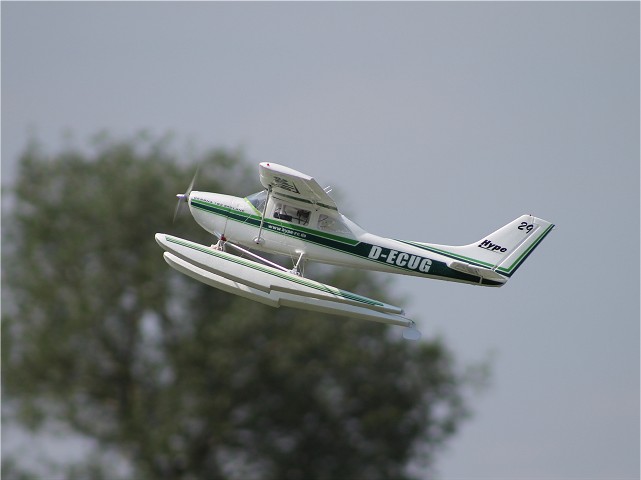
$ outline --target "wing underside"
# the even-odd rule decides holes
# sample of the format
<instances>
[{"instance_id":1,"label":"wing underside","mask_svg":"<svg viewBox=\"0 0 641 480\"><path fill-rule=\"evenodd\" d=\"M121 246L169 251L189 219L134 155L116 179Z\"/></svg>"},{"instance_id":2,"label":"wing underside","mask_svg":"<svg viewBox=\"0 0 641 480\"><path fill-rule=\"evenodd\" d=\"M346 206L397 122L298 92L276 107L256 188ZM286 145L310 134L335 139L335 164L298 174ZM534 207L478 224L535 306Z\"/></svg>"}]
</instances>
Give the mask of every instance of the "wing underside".
<instances>
[{"instance_id":1,"label":"wing underside","mask_svg":"<svg viewBox=\"0 0 641 480\"><path fill-rule=\"evenodd\" d=\"M259 171L261 184L266 188L271 188L273 194L277 197L292 199L337 211L337 207L334 201L317 182L313 177L284 166L272 163L262 162L259 166Z\"/></svg>"}]
</instances>

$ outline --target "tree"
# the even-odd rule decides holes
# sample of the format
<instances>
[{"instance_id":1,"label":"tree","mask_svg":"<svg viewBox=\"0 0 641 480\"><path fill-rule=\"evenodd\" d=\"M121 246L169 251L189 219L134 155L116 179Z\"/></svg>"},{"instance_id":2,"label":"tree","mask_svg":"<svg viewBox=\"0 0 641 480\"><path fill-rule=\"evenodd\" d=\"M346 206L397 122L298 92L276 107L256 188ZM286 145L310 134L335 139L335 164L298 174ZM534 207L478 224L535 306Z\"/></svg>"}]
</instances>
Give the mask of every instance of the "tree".
<instances>
[{"instance_id":1,"label":"tree","mask_svg":"<svg viewBox=\"0 0 641 480\"><path fill-rule=\"evenodd\" d=\"M439 339L412 344L393 339L387 326L285 308L273 309L215 290L178 274L166 265L153 236L161 230L205 243L214 241L186 215L171 223L175 193L182 192L195 167L178 162L167 141L142 138L99 141L89 153L70 148L56 155L47 155L34 143L22 154L11 212L3 217L3 278L4 286L2 351L5 415L14 415L24 425L37 431L51 418L96 441L104 452L114 452L124 459L136 478L183 479L411 478L406 467L414 460L430 467L439 448L452 436L469 411L464 392L471 384L471 379L457 369L452 355ZM237 153L214 151L202 155L198 188L235 194L260 190L254 173ZM387 300L386 285L361 271L335 271L323 280L363 294ZM113 473L108 464L95 459L87 465L71 466L71 472ZM5 473L15 472L15 463L5 458Z\"/></svg>"}]
</instances>

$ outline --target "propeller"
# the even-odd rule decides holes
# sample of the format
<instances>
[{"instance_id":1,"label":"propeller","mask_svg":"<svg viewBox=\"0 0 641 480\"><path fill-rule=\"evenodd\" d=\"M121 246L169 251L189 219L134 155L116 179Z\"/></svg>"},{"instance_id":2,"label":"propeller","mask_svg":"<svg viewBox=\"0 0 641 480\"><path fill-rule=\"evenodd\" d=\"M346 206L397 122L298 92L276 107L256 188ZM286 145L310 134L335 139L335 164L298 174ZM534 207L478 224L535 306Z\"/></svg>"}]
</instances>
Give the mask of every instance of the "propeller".
<instances>
[{"instance_id":1,"label":"propeller","mask_svg":"<svg viewBox=\"0 0 641 480\"><path fill-rule=\"evenodd\" d=\"M178 201L175 210L172 222L175 222L177 216L180 210L183 203L188 203L190 194L193 189L199 171L199 167L197 167L196 171L185 193L177 194Z\"/></svg>"}]
</instances>

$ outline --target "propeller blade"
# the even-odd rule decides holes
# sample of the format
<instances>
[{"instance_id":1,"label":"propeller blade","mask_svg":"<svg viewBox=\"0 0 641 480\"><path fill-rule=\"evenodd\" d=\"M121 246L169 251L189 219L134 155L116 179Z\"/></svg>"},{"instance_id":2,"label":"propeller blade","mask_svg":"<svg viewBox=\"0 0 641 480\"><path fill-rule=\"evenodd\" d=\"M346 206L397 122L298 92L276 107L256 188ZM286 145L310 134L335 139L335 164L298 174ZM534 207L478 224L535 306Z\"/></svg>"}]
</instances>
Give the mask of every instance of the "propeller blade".
<instances>
[{"instance_id":1,"label":"propeller blade","mask_svg":"<svg viewBox=\"0 0 641 480\"><path fill-rule=\"evenodd\" d=\"M194 175L188 187L188 188L184 194L177 194L178 200L174 213L172 223L174 223L176 219L181 208L182 203L187 203L189 200L189 196L194 186L196 179L198 175L200 166L198 166Z\"/></svg>"},{"instance_id":2,"label":"propeller blade","mask_svg":"<svg viewBox=\"0 0 641 480\"><path fill-rule=\"evenodd\" d=\"M172 223L175 223L175 221L178 215L182 203L182 199L180 198L179 198L175 209L172 221Z\"/></svg>"},{"instance_id":3,"label":"propeller blade","mask_svg":"<svg viewBox=\"0 0 641 480\"><path fill-rule=\"evenodd\" d=\"M192 190L199 172L200 165L199 167L198 165L195 173L190 183L186 193L184 194L188 197Z\"/></svg>"}]
</instances>

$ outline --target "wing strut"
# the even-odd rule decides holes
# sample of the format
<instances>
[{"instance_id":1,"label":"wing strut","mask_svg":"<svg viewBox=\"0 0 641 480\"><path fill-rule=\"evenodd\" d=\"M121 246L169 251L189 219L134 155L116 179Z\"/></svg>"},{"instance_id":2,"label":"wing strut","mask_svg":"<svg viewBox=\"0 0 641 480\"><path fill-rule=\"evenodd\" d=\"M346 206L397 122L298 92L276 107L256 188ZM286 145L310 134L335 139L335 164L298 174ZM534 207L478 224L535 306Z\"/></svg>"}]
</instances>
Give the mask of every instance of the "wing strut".
<instances>
[{"instance_id":1,"label":"wing strut","mask_svg":"<svg viewBox=\"0 0 641 480\"><path fill-rule=\"evenodd\" d=\"M268 203L271 194L272 188L271 184L270 186L269 184L267 191L267 195L263 209L263 211L261 217L261 221L258 234L256 238L253 239L256 244L260 244L264 242L264 241L261 237L266 211Z\"/></svg>"}]
</instances>

